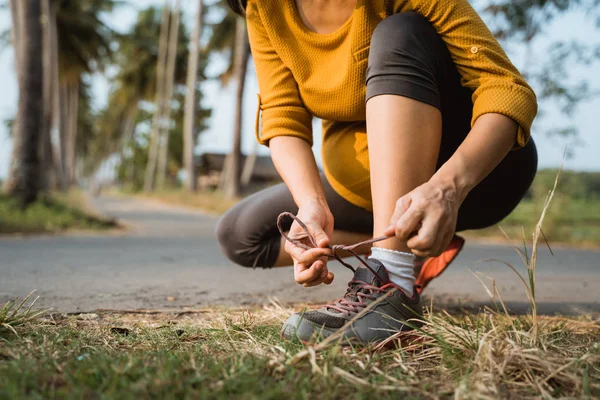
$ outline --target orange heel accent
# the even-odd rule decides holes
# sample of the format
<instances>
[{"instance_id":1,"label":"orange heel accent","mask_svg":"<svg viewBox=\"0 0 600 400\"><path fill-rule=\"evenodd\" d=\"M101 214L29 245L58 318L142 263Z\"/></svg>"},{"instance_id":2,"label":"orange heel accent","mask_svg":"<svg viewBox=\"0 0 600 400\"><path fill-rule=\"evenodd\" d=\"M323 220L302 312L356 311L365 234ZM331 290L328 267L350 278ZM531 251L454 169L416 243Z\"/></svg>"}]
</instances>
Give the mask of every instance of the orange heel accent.
<instances>
[{"instance_id":1,"label":"orange heel accent","mask_svg":"<svg viewBox=\"0 0 600 400\"><path fill-rule=\"evenodd\" d=\"M461 251L466 241L462 237L455 235L446 249L440 256L429 258L423 265L415 283L417 286L417 290L420 294L431 281L441 275L445 270Z\"/></svg>"}]
</instances>

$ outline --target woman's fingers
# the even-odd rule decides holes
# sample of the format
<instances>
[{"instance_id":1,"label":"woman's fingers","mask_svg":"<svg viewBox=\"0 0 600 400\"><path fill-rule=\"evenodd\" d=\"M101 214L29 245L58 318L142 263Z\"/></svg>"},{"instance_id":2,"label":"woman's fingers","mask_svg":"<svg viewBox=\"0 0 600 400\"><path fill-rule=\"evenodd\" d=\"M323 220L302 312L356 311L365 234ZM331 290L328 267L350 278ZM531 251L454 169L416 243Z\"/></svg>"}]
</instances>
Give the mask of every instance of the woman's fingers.
<instances>
[{"instance_id":1,"label":"woman's fingers","mask_svg":"<svg viewBox=\"0 0 600 400\"><path fill-rule=\"evenodd\" d=\"M306 265L310 265L320 258L326 256L332 252L329 248L314 248L307 250L289 243L286 247L286 252L295 260L299 263Z\"/></svg>"},{"instance_id":2,"label":"woman's fingers","mask_svg":"<svg viewBox=\"0 0 600 400\"><path fill-rule=\"evenodd\" d=\"M327 261L327 257L332 251L328 248L316 248L306 249L288 242L285 249L288 254L294 259L294 265L295 279L297 283L309 287L318 285L329 280L329 284L334 277L329 278L329 273L326 266ZM305 241L303 238L297 238L301 243Z\"/></svg>"},{"instance_id":3,"label":"woman's fingers","mask_svg":"<svg viewBox=\"0 0 600 400\"><path fill-rule=\"evenodd\" d=\"M419 228L424 217L424 213L419 209L413 206L412 206L397 220L395 227L395 234L397 238L403 241L408 241Z\"/></svg>"},{"instance_id":4,"label":"woman's fingers","mask_svg":"<svg viewBox=\"0 0 600 400\"><path fill-rule=\"evenodd\" d=\"M319 247L324 248L328 246L329 244L329 238L327 234L325 232L318 224L314 223L310 223L307 226L315 242Z\"/></svg>"},{"instance_id":5,"label":"woman's fingers","mask_svg":"<svg viewBox=\"0 0 600 400\"><path fill-rule=\"evenodd\" d=\"M323 281L324 284L329 285L333 282L334 278L334 274L330 272L329 271L326 277Z\"/></svg>"},{"instance_id":6,"label":"woman's fingers","mask_svg":"<svg viewBox=\"0 0 600 400\"><path fill-rule=\"evenodd\" d=\"M414 236L407 241L407 246L412 250L416 250L422 252L430 251L434 246L438 238L441 215L437 213L430 212L423 218L421 226L416 236Z\"/></svg>"},{"instance_id":7,"label":"woman's fingers","mask_svg":"<svg viewBox=\"0 0 600 400\"><path fill-rule=\"evenodd\" d=\"M333 274L329 273L326 264L324 260L318 260L308 267L299 263L295 267L295 278L297 283L302 285L308 287L316 286L322 283L329 281L330 284L333 279Z\"/></svg>"},{"instance_id":8,"label":"woman's fingers","mask_svg":"<svg viewBox=\"0 0 600 400\"><path fill-rule=\"evenodd\" d=\"M295 279L298 284L304 285L314 281L318 279L321 275L324 264L320 261L318 261L308 266L300 263L296 263L295 268Z\"/></svg>"},{"instance_id":9,"label":"woman's fingers","mask_svg":"<svg viewBox=\"0 0 600 400\"><path fill-rule=\"evenodd\" d=\"M450 224L447 220L448 217L442 212L438 213L433 213L425 217L423 221L422 226L417 235L407 241L407 245L415 255L423 257L439 256L445 249L449 243L454 232Z\"/></svg>"}]
</instances>

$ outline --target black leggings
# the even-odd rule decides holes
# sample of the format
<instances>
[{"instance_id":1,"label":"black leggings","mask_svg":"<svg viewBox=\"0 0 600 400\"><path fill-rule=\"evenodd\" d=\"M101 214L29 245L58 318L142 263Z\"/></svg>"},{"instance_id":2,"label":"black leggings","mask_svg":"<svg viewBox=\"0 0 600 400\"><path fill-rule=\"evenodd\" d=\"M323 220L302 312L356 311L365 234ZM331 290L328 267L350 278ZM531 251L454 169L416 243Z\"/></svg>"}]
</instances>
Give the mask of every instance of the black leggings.
<instances>
[{"instance_id":1,"label":"black leggings","mask_svg":"<svg viewBox=\"0 0 600 400\"><path fill-rule=\"evenodd\" d=\"M410 12L394 15L382 21L375 31L371 43L367 75L367 99L381 94L392 94L411 98L437 107L442 113L442 136L437 168L443 165L454 153L469 133L473 105L471 99L471 92L460 85L460 76L443 41L426 19L416 13ZM289 191L283 183L249 196L229 210L220 220L217 227L217 236L221 249L230 260L245 267L272 267L277 260L281 244L276 222L278 215L285 211L297 213L297 208ZM500 164L478 185L471 191L460 208L456 230L480 229L496 224L506 217L520 202L534 178L537 168L537 154L534 142L530 140L524 148L510 152ZM336 230L372 235L373 223L372 213L349 202L336 193L322 176L327 201L334 217ZM291 221L286 221L285 230L290 229Z\"/></svg>"}]
</instances>

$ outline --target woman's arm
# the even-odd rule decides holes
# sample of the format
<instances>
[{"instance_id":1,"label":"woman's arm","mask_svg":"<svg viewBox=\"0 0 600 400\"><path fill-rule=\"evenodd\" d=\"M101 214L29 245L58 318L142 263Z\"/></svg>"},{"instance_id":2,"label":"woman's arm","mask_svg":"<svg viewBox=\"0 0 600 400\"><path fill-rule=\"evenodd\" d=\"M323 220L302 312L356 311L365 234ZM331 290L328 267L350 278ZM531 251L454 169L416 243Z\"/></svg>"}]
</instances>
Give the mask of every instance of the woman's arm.
<instances>
[{"instance_id":1,"label":"woman's arm","mask_svg":"<svg viewBox=\"0 0 600 400\"><path fill-rule=\"evenodd\" d=\"M257 117L257 128L256 135L259 142L268 146L272 137L283 136L289 136L303 139L312 145L312 116L304 106L298 91L298 86L291 71L282 61L262 23L258 0L248 1L246 15L249 39L257 76L260 93L259 98L259 109L260 113Z\"/></svg>"},{"instance_id":2,"label":"woman's arm","mask_svg":"<svg viewBox=\"0 0 600 400\"><path fill-rule=\"evenodd\" d=\"M506 156L513 147L516 139L518 126L512 119L500 114L490 113L481 116L476 122L467 137L453 155L433 176L430 181L440 187L445 187L456 195L461 204L470 191L486 177Z\"/></svg>"},{"instance_id":3,"label":"woman's arm","mask_svg":"<svg viewBox=\"0 0 600 400\"><path fill-rule=\"evenodd\" d=\"M386 234L390 236L394 235L405 242L414 254L425 257L439 255L447 246L455 232L459 209L469 192L495 168L514 146L518 127L516 122L501 114L490 113L481 116L476 122L468 136L454 154L434 175L430 180L399 199Z\"/></svg>"},{"instance_id":4,"label":"woman's arm","mask_svg":"<svg viewBox=\"0 0 600 400\"><path fill-rule=\"evenodd\" d=\"M308 203L315 201L319 201L326 207L325 196L314 155L308 142L300 138L285 136L278 136L270 139L270 144L271 156L277 170L291 192L295 202L299 208Z\"/></svg>"},{"instance_id":5,"label":"woman's arm","mask_svg":"<svg viewBox=\"0 0 600 400\"><path fill-rule=\"evenodd\" d=\"M259 1L251 0L247 4L246 13L249 38L260 90L259 103L262 118L257 117L257 138L259 142L270 147L275 166L293 195L295 201L299 208L298 216L307 226L320 248L307 251L289 243L285 244L285 249L294 260L295 281L306 286L313 286L323 283L331 283L333 276L327 269L324 255L328 253L329 238L333 231L333 218L326 203L320 178L312 150L312 116L305 108L298 91L298 86L291 72L280 58L263 26ZM303 230L294 222L291 227L289 235L299 240L306 239Z\"/></svg>"},{"instance_id":6,"label":"woman's arm","mask_svg":"<svg viewBox=\"0 0 600 400\"><path fill-rule=\"evenodd\" d=\"M322 283L329 284L333 281L334 275L328 271L325 256L330 252L328 248L333 230L333 217L328 207L315 159L309 143L300 138L287 136L275 136L270 141L271 156L279 173L291 192L295 202L299 206L298 218L304 222L319 248L306 250L286 241L285 249L294 260L294 269L296 282L305 286L315 286ZM304 231L295 221L290 229L289 236L310 246L310 242Z\"/></svg>"}]
</instances>

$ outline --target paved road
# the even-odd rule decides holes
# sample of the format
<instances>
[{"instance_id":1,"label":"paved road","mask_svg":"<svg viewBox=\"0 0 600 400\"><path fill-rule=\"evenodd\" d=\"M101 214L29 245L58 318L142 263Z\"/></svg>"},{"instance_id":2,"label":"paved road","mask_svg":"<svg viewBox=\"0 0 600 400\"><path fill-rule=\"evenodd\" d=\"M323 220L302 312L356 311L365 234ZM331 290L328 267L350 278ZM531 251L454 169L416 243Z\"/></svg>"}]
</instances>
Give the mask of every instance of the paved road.
<instances>
[{"instance_id":1,"label":"paved road","mask_svg":"<svg viewBox=\"0 0 600 400\"><path fill-rule=\"evenodd\" d=\"M0 302L27 294L34 288L41 297L39 304L66 312L90 311L100 308L137 309L187 307L202 307L216 304L234 306L265 303L273 296L283 302L324 302L342 295L351 273L339 264L330 266L336 274L336 282L328 287L306 289L295 284L290 269L264 270L244 269L233 265L220 254L213 234L216 218L199 212L147 201L108 197L93 199L94 206L103 213L118 218L129 226L128 230L106 235L86 234L16 238L0 238ZM541 311L548 313L600 312L600 252L560 249L552 256L546 248L541 248L538 261L537 296ZM479 261L491 258L501 259L522 269L523 264L512 247L505 246L467 244L459 258L443 276L431 285L427 292L440 304L459 302L469 305L476 305L489 299L482 285L467 269L478 271L489 284L486 277L494 277L504 299L515 311L522 311L526 300L522 284L513 272L499 263Z\"/></svg>"}]
</instances>

